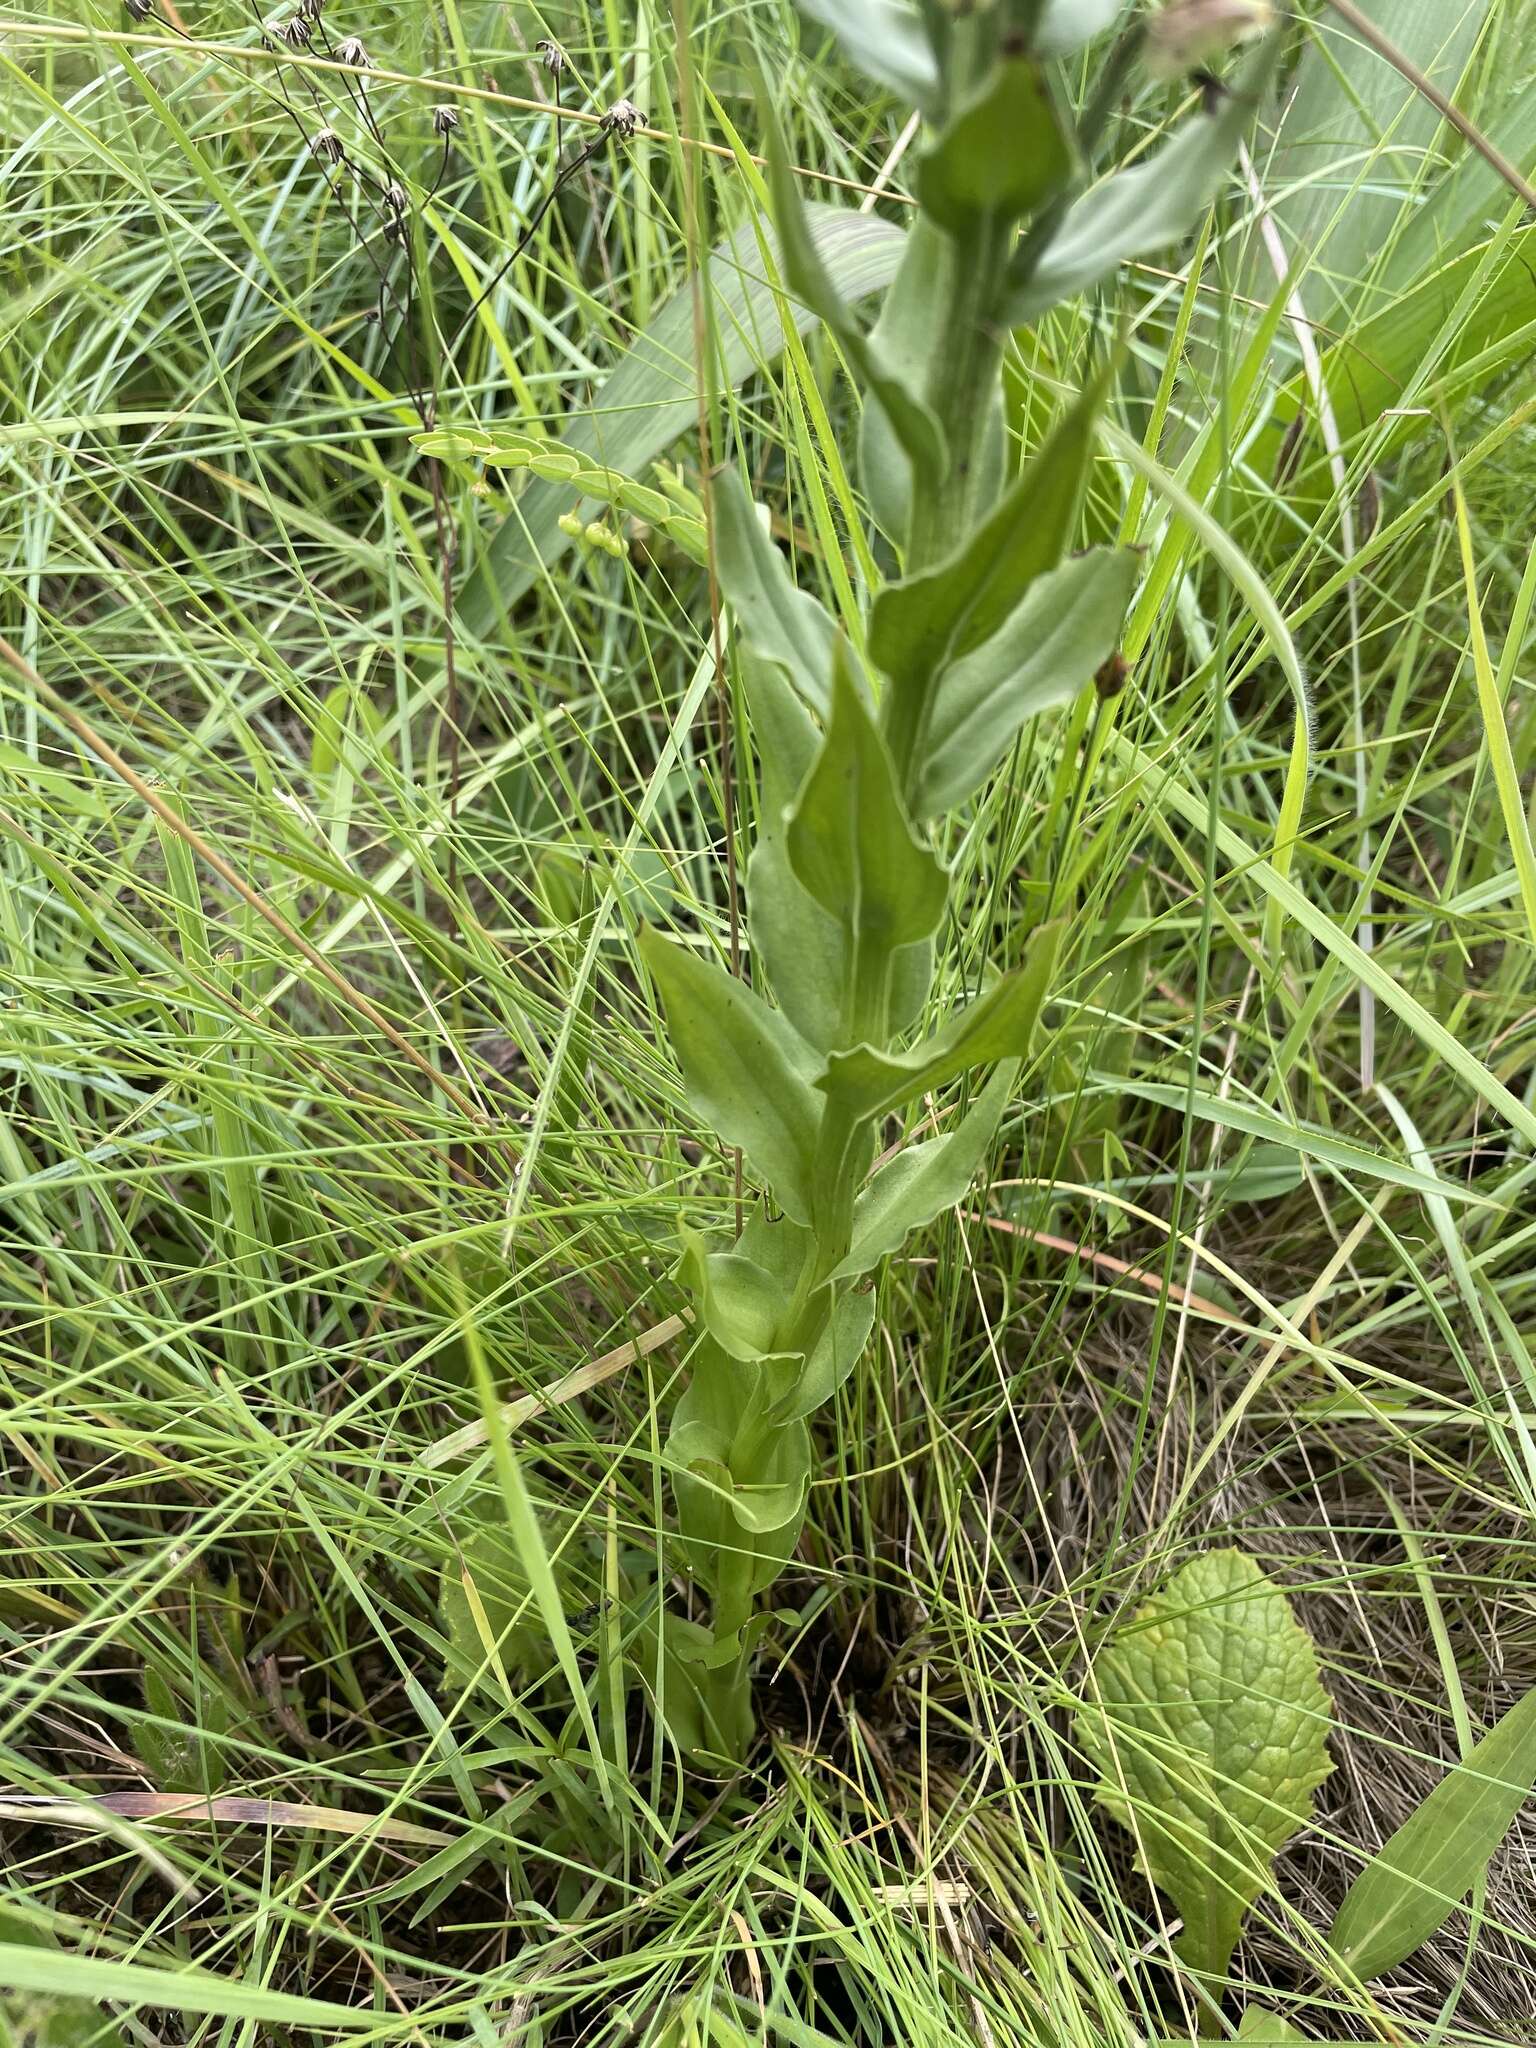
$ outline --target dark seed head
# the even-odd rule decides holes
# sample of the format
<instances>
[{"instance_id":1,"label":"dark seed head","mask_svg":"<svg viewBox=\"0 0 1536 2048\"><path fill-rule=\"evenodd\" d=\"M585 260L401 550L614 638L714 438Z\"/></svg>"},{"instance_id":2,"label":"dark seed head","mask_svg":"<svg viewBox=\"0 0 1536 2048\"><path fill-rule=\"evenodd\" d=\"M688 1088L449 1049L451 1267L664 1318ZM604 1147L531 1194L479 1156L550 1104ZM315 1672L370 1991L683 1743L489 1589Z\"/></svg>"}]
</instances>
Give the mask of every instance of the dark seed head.
<instances>
[{"instance_id":1,"label":"dark seed head","mask_svg":"<svg viewBox=\"0 0 1536 2048\"><path fill-rule=\"evenodd\" d=\"M279 27L277 32L280 39L291 48L300 49L306 47L312 38L313 26L309 18L301 13L293 16Z\"/></svg>"},{"instance_id":2,"label":"dark seed head","mask_svg":"<svg viewBox=\"0 0 1536 2048\"><path fill-rule=\"evenodd\" d=\"M1357 545L1363 546L1373 535L1380 521L1381 503L1380 490L1376 472L1367 470L1356 501Z\"/></svg>"},{"instance_id":3,"label":"dark seed head","mask_svg":"<svg viewBox=\"0 0 1536 2048\"><path fill-rule=\"evenodd\" d=\"M126 10L133 21L142 22L149 18L152 12L152 0L125 0Z\"/></svg>"},{"instance_id":4,"label":"dark seed head","mask_svg":"<svg viewBox=\"0 0 1536 2048\"><path fill-rule=\"evenodd\" d=\"M645 115L628 99L620 99L603 115L602 126L620 139L629 139L645 122Z\"/></svg>"},{"instance_id":5,"label":"dark seed head","mask_svg":"<svg viewBox=\"0 0 1536 2048\"><path fill-rule=\"evenodd\" d=\"M345 158L345 146L339 135L333 130L327 128L319 131L311 138L310 146L314 155L323 162L333 164L341 163Z\"/></svg>"},{"instance_id":6,"label":"dark seed head","mask_svg":"<svg viewBox=\"0 0 1536 2048\"><path fill-rule=\"evenodd\" d=\"M350 36L341 41L336 48L336 59L341 64L360 69L370 68L371 60L361 40L355 36Z\"/></svg>"},{"instance_id":7,"label":"dark seed head","mask_svg":"<svg viewBox=\"0 0 1536 2048\"><path fill-rule=\"evenodd\" d=\"M392 182L386 187L383 197L384 206L394 215L403 216L408 210L409 203L406 191L398 182Z\"/></svg>"},{"instance_id":8,"label":"dark seed head","mask_svg":"<svg viewBox=\"0 0 1536 2048\"><path fill-rule=\"evenodd\" d=\"M457 130L460 124L459 110L453 105L444 103L433 108L432 121L434 134L445 136Z\"/></svg>"},{"instance_id":9,"label":"dark seed head","mask_svg":"<svg viewBox=\"0 0 1536 2048\"><path fill-rule=\"evenodd\" d=\"M1096 672L1094 679L1096 689L1100 697L1105 699L1117 697L1125 689L1130 677L1130 667L1122 654L1117 651L1106 660Z\"/></svg>"},{"instance_id":10,"label":"dark seed head","mask_svg":"<svg viewBox=\"0 0 1536 2048\"><path fill-rule=\"evenodd\" d=\"M1284 486L1294 475L1298 466L1305 423L1305 414L1299 411L1285 430L1275 462L1274 480L1277 485Z\"/></svg>"},{"instance_id":11,"label":"dark seed head","mask_svg":"<svg viewBox=\"0 0 1536 2048\"><path fill-rule=\"evenodd\" d=\"M536 49L542 60L544 67L551 75L557 77L566 69L567 59L562 47L552 39L546 38L537 42Z\"/></svg>"}]
</instances>

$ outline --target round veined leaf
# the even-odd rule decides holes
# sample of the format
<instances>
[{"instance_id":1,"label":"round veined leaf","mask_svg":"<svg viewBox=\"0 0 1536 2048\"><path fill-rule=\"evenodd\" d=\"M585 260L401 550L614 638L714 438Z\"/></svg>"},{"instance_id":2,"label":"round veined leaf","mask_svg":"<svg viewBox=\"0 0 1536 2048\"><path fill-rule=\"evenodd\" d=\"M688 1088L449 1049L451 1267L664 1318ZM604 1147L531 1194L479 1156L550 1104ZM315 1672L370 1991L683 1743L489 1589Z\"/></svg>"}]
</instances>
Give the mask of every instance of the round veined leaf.
<instances>
[{"instance_id":1,"label":"round veined leaf","mask_svg":"<svg viewBox=\"0 0 1536 2048\"><path fill-rule=\"evenodd\" d=\"M1109 1813L1134 1833L1148 1876L1170 1897L1185 1923L1177 1950L1192 1967L1217 1977L1225 1972L1245 1913L1270 1880L1274 1856L1309 1820L1316 1788L1332 1769L1325 1744L1331 1713L1311 1640L1296 1622L1284 1593L1242 1551L1221 1548L1194 1559L1123 1625L1095 1659L1075 1722L1076 1737L1100 1776L1095 1795Z\"/></svg>"}]
</instances>

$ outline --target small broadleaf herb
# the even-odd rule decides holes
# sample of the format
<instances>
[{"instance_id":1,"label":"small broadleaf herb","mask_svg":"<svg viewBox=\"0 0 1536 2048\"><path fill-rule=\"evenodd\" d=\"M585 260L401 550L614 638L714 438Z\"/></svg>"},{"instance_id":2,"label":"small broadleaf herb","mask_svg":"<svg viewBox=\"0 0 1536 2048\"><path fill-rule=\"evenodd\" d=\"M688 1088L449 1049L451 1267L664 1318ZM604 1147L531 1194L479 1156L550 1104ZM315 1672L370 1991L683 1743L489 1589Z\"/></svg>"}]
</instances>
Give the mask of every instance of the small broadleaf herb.
<instances>
[{"instance_id":1,"label":"small broadleaf herb","mask_svg":"<svg viewBox=\"0 0 1536 2048\"><path fill-rule=\"evenodd\" d=\"M1331 1770L1326 1741L1331 1714L1312 1642L1294 1617L1284 1594L1243 1551L1219 1548L1194 1559L1120 1627L1093 1661L1085 1700L1074 1717L1077 1741L1099 1776L1097 1798L1111 1816L1133 1833L1145 1873L1171 1900L1183 1923L1175 1948L1191 1968L1216 1979L1224 1976L1246 1912L1271 1880L1274 1856L1309 1822L1314 1792Z\"/></svg>"}]
</instances>

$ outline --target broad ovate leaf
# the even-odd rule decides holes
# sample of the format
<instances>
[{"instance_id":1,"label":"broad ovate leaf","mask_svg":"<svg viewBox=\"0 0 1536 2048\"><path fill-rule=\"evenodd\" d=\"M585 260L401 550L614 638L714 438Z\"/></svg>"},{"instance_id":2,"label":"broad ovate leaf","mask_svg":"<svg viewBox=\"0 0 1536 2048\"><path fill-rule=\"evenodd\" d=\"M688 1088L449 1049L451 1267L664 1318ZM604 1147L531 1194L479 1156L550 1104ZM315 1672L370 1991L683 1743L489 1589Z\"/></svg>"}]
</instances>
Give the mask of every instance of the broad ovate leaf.
<instances>
[{"instance_id":1,"label":"broad ovate leaf","mask_svg":"<svg viewBox=\"0 0 1536 2048\"><path fill-rule=\"evenodd\" d=\"M728 1146L739 1146L783 1207L797 1222L809 1222L811 1174L822 1106L810 1079L815 1059L788 1021L741 981L646 926L640 934L640 952L659 989L690 1103Z\"/></svg>"},{"instance_id":2,"label":"broad ovate leaf","mask_svg":"<svg viewBox=\"0 0 1536 2048\"><path fill-rule=\"evenodd\" d=\"M748 923L754 962L761 966L777 1000L800 1036L823 1053L836 1045L841 1037L843 977L848 944L841 925L812 898L791 869L781 830L763 830L747 866Z\"/></svg>"},{"instance_id":3,"label":"broad ovate leaf","mask_svg":"<svg viewBox=\"0 0 1536 2048\"><path fill-rule=\"evenodd\" d=\"M1372 1979L1396 1967L1430 1938L1472 1890L1536 1785L1536 1690L1533 1686L1446 1775L1354 1880L1333 1922L1328 1940L1341 1963L1360 1979Z\"/></svg>"},{"instance_id":4,"label":"broad ovate leaf","mask_svg":"<svg viewBox=\"0 0 1536 2048\"><path fill-rule=\"evenodd\" d=\"M780 1420L807 1417L826 1404L850 1376L866 1348L873 1325L875 1302L873 1291L846 1292L837 1300L821 1337L809 1354L800 1378L790 1394L775 1411Z\"/></svg>"},{"instance_id":5,"label":"broad ovate leaf","mask_svg":"<svg viewBox=\"0 0 1536 2048\"><path fill-rule=\"evenodd\" d=\"M700 1235L684 1226L678 1231L684 1247L681 1274L700 1309L705 1327L728 1356L740 1361L751 1361L773 1354L784 1300L782 1286L773 1274L739 1250L712 1250Z\"/></svg>"},{"instance_id":6,"label":"broad ovate leaf","mask_svg":"<svg viewBox=\"0 0 1536 2048\"><path fill-rule=\"evenodd\" d=\"M1033 36L1033 49L1040 56L1060 56L1074 51L1107 29L1122 12L1126 0L1048 0Z\"/></svg>"},{"instance_id":7,"label":"broad ovate leaf","mask_svg":"<svg viewBox=\"0 0 1536 2048\"><path fill-rule=\"evenodd\" d=\"M1311 2038L1302 2034L1286 2020L1256 2007L1249 2007L1245 2011L1236 2035L1237 2041L1248 2044L1250 2048L1323 2048ZM1150 2048L1206 2048L1203 2044L1187 2036L1174 2039L1159 2039L1150 2044Z\"/></svg>"},{"instance_id":8,"label":"broad ovate leaf","mask_svg":"<svg viewBox=\"0 0 1536 2048\"><path fill-rule=\"evenodd\" d=\"M810 1468L809 1436L803 1421L762 1431L752 1426L767 1417L766 1390L760 1373L729 1358L707 1334L693 1355L690 1381L678 1403L665 1447L678 1504L681 1531L693 1569L705 1586L715 1591L724 1582L746 1581L746 1593L758 1592L774 1582L797 1542ZM750 1464L742 1457L744 1427L750 1440Z\"/></svg>"},{"instance_id":9,"label":"broad ovate leaf","mask_svg":"<svg viewBox=\"0 0 1536 2048\"><path fill-rule=\"evenodd\" d=\"M749 932L755 976L761 967L775 996L797 1033L822 1054L842 1042L844 974L848 948L844 928L806 889L792 870L784 840L784 817L821 749L822 737L779 665L748 658L743 666L756 747L761 765L763 802L757 842L747 868ZM887 994L887 1022L892 1031L904 1029L922 1010L932 978L932 944L927 939L898 949L892 961Z\"/></svg>"},{"instance_id":10,"label":"broad ovate leaf","mask_svg":"<svg viewBox=\"0 0 1536 2048\"><path fill-rule=\"evenodd\" d=\"M938 816L962 802L996 765L1028 720L1075 696L1116 649L1140 561L1133 549L1092 549L1035 578L1008 620L990 639L942 671L928 697L925 725L915 753L914 807L920 817Z\"/></svg>"},{"instance_id":11,"label":"broad ovate leaf","mask_svg":"<svg viewBox=\"0 0 1536 2048\"><path fill-rule=\"evenodd\" d=\"M793 585L783 556L772 542L744 485L734 470L726 470L715 481L714 510L718 574L723 595L737 616L742 637L754 654L783 668L802 698L823 715L827 708L835 630L834 621L815 598Z\"/></svg>"},{"instance_id":12,"label":"broad ovate leaf","mask_svg":"<svg viewBox=\"0 0 1536 2048\"><path fill-rule=\"evenodd\" d=\"M1290 2044L1298 2044L1298 2048L1308 2048L1308 2039L1284 2019L1258 2008L1250 2007L1245 2011L1237 2033L1237 2040L1253 2044L1253 2048L1290 2048Z\"/></svg>"},{"instance_id":13,"label":"broad ovate leaf","mask_svg":"<svg viewBox=\"0 0 1536 2048\"><path fill-rule=\"evenodd\" d=\"M1195 1558L1120 1628L1095 1659L1075 1725L1080 1746L1100 1776L1095 1795L1108 1812L1134 1834L1147 1875L1169 1896L1184 1923L1177 1950L1191 1967L1218 1978L1226 1971L1246 1911L1270 1881L1274 1857L1311 1818L1314 1792L1331 1769L1326 1744L1330 1713L1311 1640L1296 1621L1284 1593L1241 1550L1217 1549Z\"/></svg>"},{"instance_id":14,"label":"broad ovate leaf","mask_svg":"<svg viewBox=\"0 0 1536 2048\"><path fill-rule=\"evenodd\" d=\"M845 649L840 646L834 670L832 711L821 748L784 827L791 868L804 888L844 930L852 953L874 952L882 961L893 949L922 941L936 931L946 904L949 878L940 862L918 834L902 800L886 745L854 684Z\"/></svg>"},{"instance_id":15,"label":"broad ovate leaf","mask_svg":"<svg viewBox=\"0 0 1536 2048\"><path fill-rule=\"evenodd\" d=\"M653 1606L634 1636L628 1658L642 1680L670 1735L685 1755L738 1759L750 1744L752 1732L751 1698L744 1689L711 1688L704 1678L714 1641L710 1630L703 1624ZM721 1713L728 1718L723 1726L715 1717Z\"/></svg>"},{"instance_id":16,"label":"broad ovate leaf","mask_svg":"<svg viewBox=\"0 0 1536 2048\"><path fill-rule=\"evenodd\" d=\"M1095 384L1062 418L994 509L946 561L931 569L883 587L872 606L869 645L871 658L890 678L893 689L904 696L925 699L942 667L985 643L1006 623L1033 581L1056 566L1072 541L1093 447L1095 423L1102 397L1102 384Z\"/></svg>"},{"instance_id":17,"label":"broad ovate leaf","mask_svg":"<svg viewBox=\"0 0 1536 2048\"><path fill-rule=\"evenodd\" d=\"M903 0L797 0L801 14L833 33L853 63L868 77L892 89L916 107L928 109L936 99L940 84L939 71L919 12Z\"/></svg>"}]
</instances>

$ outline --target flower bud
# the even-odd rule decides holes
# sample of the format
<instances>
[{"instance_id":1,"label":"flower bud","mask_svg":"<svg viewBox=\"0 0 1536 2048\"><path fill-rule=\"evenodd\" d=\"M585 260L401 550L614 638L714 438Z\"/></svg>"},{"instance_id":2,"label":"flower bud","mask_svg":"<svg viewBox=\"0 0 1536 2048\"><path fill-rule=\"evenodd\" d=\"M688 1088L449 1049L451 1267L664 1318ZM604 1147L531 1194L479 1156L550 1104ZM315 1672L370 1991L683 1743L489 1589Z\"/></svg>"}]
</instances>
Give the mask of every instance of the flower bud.
<instances>
[{"instance_id":1,"label":"flower bud","mask_svg":"<svg viewBox=\"0 0 1536 2048\"><path fill-rule=\"evenodd\" d=\"M1173 79L1208 65L1231 49L1264 33L1276 18L1270 0L1169 0L1146 24L1146 48L1148 68L1159 77Z\"/></svg>"}]
</instances>

